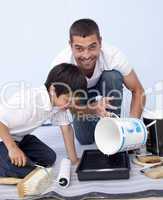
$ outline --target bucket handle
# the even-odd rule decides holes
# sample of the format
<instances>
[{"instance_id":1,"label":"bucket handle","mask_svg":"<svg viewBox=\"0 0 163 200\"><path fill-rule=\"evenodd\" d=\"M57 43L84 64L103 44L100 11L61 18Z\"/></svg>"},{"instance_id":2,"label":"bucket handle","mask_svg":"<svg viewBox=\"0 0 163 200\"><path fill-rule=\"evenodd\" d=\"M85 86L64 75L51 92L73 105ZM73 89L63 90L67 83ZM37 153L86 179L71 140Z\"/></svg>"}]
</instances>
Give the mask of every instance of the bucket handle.
<instances>
[{"instance_id":1,"label":"bucket handle","mask_svg":"<svg viewBox=\"0 0 163 200\"><path fill-rule=\"evenodd\" d=\"M151 122L147 125L146 124L146 128L148 128L155 124L156 122L156 120L155 120Z\"/></svg>"},{"instance_id":2,"label":"bucket handle","mask_svg":"<svg viewBox=\"0 0 163 200\"><path fill-rule=\"evenodd\" d=\"M146 128L148 128L155 124L156 124L156 120L155 120L151 122L147 125L146 124ZM113 116L116 118L120 118L118 115L112 112L110 114L111 118Z\"/></svg>"},{"instance_id":3,"label":"bucket handle","mask_svg":"<svg viewBox=\"0 0 163 200\"><path fill-rule=\"evenodd\" d=\"M113 116L116 118L120 118L118 115L112 112L110 114L111 118Z\"/></svg>"},{"instance_id":4,"label":"bucket handle","mask_svg":"<svg viewBox=\"0 0 163 200\"><path fill-rule=\"evenodd\" d=\"M146 124L146 128L148 128L155 124L156 122L156 120L155 120L151 122L147 125ZM117 118L120 118L118 115L112 112L110 114L111 118L113 116Z\"/></svg>"}]
</instances>

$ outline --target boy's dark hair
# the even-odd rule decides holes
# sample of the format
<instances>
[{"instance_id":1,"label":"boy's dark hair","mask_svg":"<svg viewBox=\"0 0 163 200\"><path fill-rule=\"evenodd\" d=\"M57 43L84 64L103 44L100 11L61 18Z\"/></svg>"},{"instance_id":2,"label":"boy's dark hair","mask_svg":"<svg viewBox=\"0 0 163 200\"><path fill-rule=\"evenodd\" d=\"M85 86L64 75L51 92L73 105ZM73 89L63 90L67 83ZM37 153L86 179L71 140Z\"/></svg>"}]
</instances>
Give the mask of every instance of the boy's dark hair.
<instances>
[{"instance_id":1,"label":"boy's dark hair","mask_svg":"<svg viewBox=\"0 0 163 200\"><path fill-rule=\"evenodd\" d=\"M96 35L99 40L100 36L100 33L99 28L96 22L91 19L80 19L76 21L71 25L69 33L70 35L70 41L74 40L73 39L73 36L77 36L86 37L91 35L96 34Z\"/></svg>"},{"instance_id":2,"label":"boy's dark hair","mask_svg":"<svg viewBox=\"0 0 163 200\"><path fill-rule=\"evenodd\" d=\"M87 88L87 81L84 75L76 65L65 63L61 63L61 64L54 66L49 73L47 79L45 83L45 85L48 91L49 91L49 87L52 85L54 85L57 97L61 95L62 94L66 94L70 92L70 91L73 92L79 89L85 90L86 92Z\"/></svg>"}]
</instances>

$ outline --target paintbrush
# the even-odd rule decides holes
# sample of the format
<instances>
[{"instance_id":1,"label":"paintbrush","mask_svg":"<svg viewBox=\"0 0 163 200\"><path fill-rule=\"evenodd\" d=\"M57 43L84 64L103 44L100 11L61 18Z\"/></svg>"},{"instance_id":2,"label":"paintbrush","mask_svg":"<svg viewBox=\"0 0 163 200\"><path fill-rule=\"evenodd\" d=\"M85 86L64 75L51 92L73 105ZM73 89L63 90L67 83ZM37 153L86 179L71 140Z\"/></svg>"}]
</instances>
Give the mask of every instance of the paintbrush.
<instances>
[{"instance_id":1,"label":"paintbrush","mask_svg":"<svg viewBox=\"0 0 163 200\"><path fill-rule=\"evenodd\" d=\"M7 177L0 177L0 185L15 185L19 183L22 179L21 178Z\"/></svg>"},{"instance_id":2,"label":"paintbrush","mask_svg":"<svg viewBox=\"0 0 163 200\"><path fill-rule=\"evenodd\" d=\"M36 168L21 180L17 185L17 189L19 197L24 198L22 197L34 195L38 195L42 193L51 185L53 178L53 168L51 167L46 167L48 168L39 165L31 161L28 161L27 163L28 167L29 165L35 167L37 167Z\"/></svg>"}]
</instances>

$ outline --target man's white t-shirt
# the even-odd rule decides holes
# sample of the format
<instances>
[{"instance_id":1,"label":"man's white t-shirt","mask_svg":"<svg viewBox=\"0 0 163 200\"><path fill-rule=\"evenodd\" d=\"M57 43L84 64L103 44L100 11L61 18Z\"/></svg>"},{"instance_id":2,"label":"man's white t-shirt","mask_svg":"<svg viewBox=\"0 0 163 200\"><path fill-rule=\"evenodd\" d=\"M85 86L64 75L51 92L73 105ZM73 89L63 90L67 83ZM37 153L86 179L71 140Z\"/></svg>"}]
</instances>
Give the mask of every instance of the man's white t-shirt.
<instances>
[{"instance_id":1,"label":"man's white t-shirt","mask_svg":"<svg viewBox=\"0 0 163 200\"><path fill-rule=\"evenodd\" d=\"M69 110L62 110L56 107L52 107L50 100L49 95L45 86L44 85L38 88L33 88L29 87L19 90L6 102L2 101L1 105L0 106L0 122L1 122L9 128L9 132L12 136L12 138L16 141L21 141L24 136L31 133L34 130L38 127L42 125L45 121L50 120L54 126L68 125L72 122L71 115ZM2 141L1 138L0 141Z\"/></svg>"},{"instance_id":2,"label":"man's white t-shirt","mask_svg":"<svg viewBox=\"0 0 163 200\"><path fill-rule=\"evenodd\" d=\"M118 48L111 46L103 46L100 53L99 57L97 60L94 72L91 78L85 77L87 78L88 88L90 88L96 85L101 75L104 70L113 70L113 69L118 71L124 76L126 76L131 72L132 68L129 64L126 57L125 56ZM55 67L54 66L64 62L67 63L77 64L73 55L70 47L69 47L65 49L53 60L52 65L51 67Z\"/></svg>"}]
</instances>

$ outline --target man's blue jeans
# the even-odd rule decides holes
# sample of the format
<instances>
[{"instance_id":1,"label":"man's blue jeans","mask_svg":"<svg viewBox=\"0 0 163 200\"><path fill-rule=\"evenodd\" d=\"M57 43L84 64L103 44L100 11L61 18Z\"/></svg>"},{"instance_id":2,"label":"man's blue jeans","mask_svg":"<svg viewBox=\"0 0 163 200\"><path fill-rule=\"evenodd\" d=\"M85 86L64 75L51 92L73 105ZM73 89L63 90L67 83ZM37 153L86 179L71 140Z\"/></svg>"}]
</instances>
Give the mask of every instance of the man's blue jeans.
<instances>
[{"instance_id":1,"label":"man's blue jeans","mask_svg":"<svg viewBox=\"0 0 163 200\"><path fill-rule=\"evenodd\" d=\"M56 159L56 155L54 151L49 147L37 138L36 136L32 135L26 135L21 142L17 143L17 144L19 147L25 154L29 160L40 165L45 166L43 167L51 166L53 165ZM16 177L23 178L35 168L35 167L27 165L28 166L22 167L18 167L12 164L8 155L8 151L6 147L3 142L0 142L0 177Z\"/></svg>"},{"instance_id":2,"label":"man's blue jeans","mask_svg":"<svg viewBox=\"0 0 163 200\"><path fill-rule=\"evenodd\" d=\"M108 111L114 112L116 114L120 116L121 111L121 107L123 91L123 77L120 72L119 72L115 70L112 70L108 71L103 71L103 72L98 82L95 87L88 89L88 100L91 99L97 95L96 91L93 94L93 90L98 90L100 95L104 96L108 96L110 97L112 96L118 98L116 99L111 101L111 105L118 107L118 109L117 110L113 110L109 109ZM96 116L90 117L84 117L80 118L76 116L74 119L73 124L75 132L76 137L80 144L85 145L94 143L94 131L97 123L99 119L100 118Z\"/></svg>"}]
</instances>

